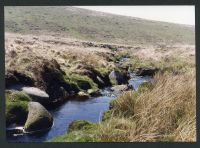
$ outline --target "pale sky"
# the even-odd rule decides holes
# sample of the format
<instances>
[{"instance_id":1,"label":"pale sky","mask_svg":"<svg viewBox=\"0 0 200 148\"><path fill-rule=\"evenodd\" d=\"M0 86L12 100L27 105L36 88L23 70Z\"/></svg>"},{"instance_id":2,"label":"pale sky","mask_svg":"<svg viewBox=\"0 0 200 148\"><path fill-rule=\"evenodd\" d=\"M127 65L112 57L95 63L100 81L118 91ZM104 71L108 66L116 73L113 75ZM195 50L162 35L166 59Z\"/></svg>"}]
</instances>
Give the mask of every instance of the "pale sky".
<instances>
[{"instance_id":1,"label":"pale sky","mask_svg":"<svg viewBox=\"0 0 200 148\"><path fill-rule=\"evenodd\" d=\"M88 9L98 11L116 14L128 16L131 16L141 18L152 20L153 20L176 23L180 24L195 25L195 7L193 6L74 6L76 7Z\"/></svg>"}]
</instances>

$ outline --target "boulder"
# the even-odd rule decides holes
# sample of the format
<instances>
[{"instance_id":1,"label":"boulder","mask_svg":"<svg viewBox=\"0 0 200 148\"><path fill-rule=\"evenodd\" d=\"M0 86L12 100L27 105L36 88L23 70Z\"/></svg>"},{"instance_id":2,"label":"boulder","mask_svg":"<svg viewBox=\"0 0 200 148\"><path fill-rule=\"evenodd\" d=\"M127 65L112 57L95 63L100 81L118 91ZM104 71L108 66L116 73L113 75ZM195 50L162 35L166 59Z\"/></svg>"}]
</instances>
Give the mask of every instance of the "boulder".
<instances>
[{"instance_id":1,"label":"boulder","mask_svg":"<svg viewBox=\"0 0 200 148\"><path fill-rule=\"evenodd\" d=\"M120 85L126 83L127 81L124 75L118 71L113 70L109 75L110 82L114 85Z\"/></svg>"},{"instance_id":2,"label":"boulder","mask_svg":"<svg viewBox=\"0 0 200 148\"><path fill-rule=\"evenodd\" d=\"M129 89L127 85L118 85L111 87L111 90L117 93L121 92L126 91Z\"/></svg>"},{"instance_id":3,"label":"boulder","mask_svg":"<svg viewBox=\"0 0 200 148\"><path fill-rule=\"evenodd\" d=\"M136 70L136 75L139 76L151 76L155 75L155 73L159 70L156 68L138 68L137 72Z\"/></svg>"},{"instance_id":4,"label":"boulder","mask_svg":"<svg viewBox=\"0 0 200 148\"><path fill-rule=\"evenodd\" d=\"M99 72L95 71L88 71L85 73L83 74L86 75L94 81L94 83L96 83L97 84L99 88L101 88L105 87L106 83L105 85L105 80L103 83L103 78Z\"/></svg>"},{"instance_id":5,"label":"boulder","mask_svg":"<svg viewBox=\"0 0 200 148\"><path fill-rule=\"evenodd\" d=\"M65 99L69 97L69 93L61 86L58 90L58 96L57 100L63 101Z\"/></svg>"},{"instance_id":6,"label":"boulder","mask_svg":"<svg viewBox=\"0 0 200 148\"><path fill-rule=\"evenodd\" d=\"M98 71L91 66L82 64L80 64L77 66L77 70L76 70L78 74L87 76L93 80L95 84L96 83L98 86L98 88L102 88L106 86L110 86L111 85L109 80L108 76L104 76Z\"/></svg>"},{"instance_id":7,"label":"boulder","mask_svg":"<svg viewBox=\"0 0 200 148\"><path fill-rule=\"evenodd\" d=\"M53 123L53 118L52 116L40 103L36 102L29 102L28 107L28 112L29 110L28 117L25 124L24 129L27 132L33 132L42 130L46 130L52 127Z\"/></svg>"},{"instance_id":8,"label":"boulder","mask_svg":"<svg viewBox=\"0 0 200 148\"><path fill-rule=\"evenodd\" d=\"M50 103L49 96L46 92L38 88L34 87L22 87L22 91L27 94L31 97L33 101L40 102L38 103L45 104Z\"/></svg>"},{"instance_id":9,"label":"boulder","mask_svg":"<svg viewBox=\"0 0 200 148\"><path fill-rule=\"evenodd\" d=\"M48 93L49 97L52 101L54 101L58 99L58 97L64 99L65 99L65 96L63 92L64 91L60 91L60 87L61 87L68 92L72 91L71 86L70 84L65 81L64 76L65 74L60 67L56 60L44 60L40 63L39 63L35 69L36 69L34 72L36 79L36 86L44 90Z\"/></svg>"}]
</instances>

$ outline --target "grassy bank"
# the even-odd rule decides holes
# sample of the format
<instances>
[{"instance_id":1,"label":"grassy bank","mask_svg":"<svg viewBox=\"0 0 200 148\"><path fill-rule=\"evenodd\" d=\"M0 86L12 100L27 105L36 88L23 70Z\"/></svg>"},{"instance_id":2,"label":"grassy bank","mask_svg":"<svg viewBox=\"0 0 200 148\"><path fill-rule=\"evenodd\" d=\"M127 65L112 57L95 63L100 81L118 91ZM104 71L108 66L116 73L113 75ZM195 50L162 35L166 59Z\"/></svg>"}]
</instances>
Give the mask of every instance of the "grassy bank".
<instances>
[{"instance_id":1,"label":"grassy bank","mask_svg":"<svg viewBox=\"0 0 200 148\"><path fill-rule=\"evenodd\" d=\"M28 101L32 100L31 99L29 96L21 92L17 91L6 91L6 112L5 110L6 117L6 121L7 127L10 124L15 123L24 125L22 124L24 124L28 114Z\"/></svg>"},{"instance_id":2,"label":"grassy bank","mask_svg":"<svg viewBox=\"0 0 200 148\"><path fill-rule=\"evenodd\" d=\"M92 141L96 141L109 142L128 142L139 141L143 142L152 141L196 141L196 107L195 76L194 72L189 73L180 75L171 75L167 74L161 75L156 75L154 84L153 88L148 89L148 87L143 91L139 93L130 91L125 93L120 97L112 103L112 109L107 112L104 117L104 121L99 124L96 124L96 128L91 131L86 128L83 131L80 127L77 131L77 129L72 129L70 133L56 138L51 141L55 142L68 141L73 141L78 137L73 134L78 133L83 136L82 137L79 142ZM89 132L90 137L96 137L92 140L85 137L83 135L88 135ZM83 140L85 138L88 140ZM72 138L74 135L74 139Z\"/></svg>"},{"instance_id":3,"label":"grassy bank","mask_svg":"<svg viewBox=\"0 0 200 148\"><path fill-rule=\"evenodd\" d=\"M140 86L137 92L131 91L125 92L118 98L110 104L110 110L104 114L102 123L95 124L85 121L75 121L71 123L68 133L54 138L50 141L57 142L94 142L98 141L102 142L163 141L196 141L196 119L195 58L195 27L191 26L146 20L91 11L74 7L5 7L5 62L7 86L18 84L37 87L47 92L52 100L63 102L66 100L75 98L74 96L84 99L90 96L98 95L100 89L117 84L115 80L113 82L109 76L113 70L125 73L130 64L133 71L137 71L137 68L155 68L159 71L155 76L152 84L146 83ZM15 123L23 125L27 115L27 104L31 99L21 92L12 92L8 91L6 94L6 117L7 123ZM129 59L121 64L120 60L128 55Z\"/></svg>"},{"instance_id":4,"label":"grassy bank","mask_svg":"<svg viewBox=\"0 0 200 148\"><path fill-rule=\"evenodd\" d=\"M96 124L96 128L89 132L92 137L95 137L95 141L110 142L128 142L139 141L143 142L148 141L196 141L196 87L195 64L191 57L175 57L175 55L159 59L159 61L151 58L141 59L139 57L131 55L130 59L122 66L125 66L132 63L134 69L138 67L154 67L159 68L159 72L154 77L152 84L144 84L140 86L137 92L131 91L125 92L118 98L114 101L110 103L110 110L105 113L104 114L102 123ZM75 129L76 133L80 132L84 135L87 135L88 129L80 130ZM69 141L68 138L69 134L61 136L64 141ZM62 141L58 136L58 141ZM56 138L52 141L57 142ZM73 132L70 132L71 137Z\"/></svg>"},{"instance_id":5,"label":"grassy bank","mask_svg":"<svg viewBox=\"0 0 200 148\"><path fill-rule=\"evenodd\" d=\"M160 22L156 21L152 21L130 17L115 15L93 11L72 7L50 7L47 6L43 7L5 7L5 29L7 32L11 32L29 34L49 34L49 33L62 35L69 36L75 38L94 41L110 43L130 44L134 45L136 43L146 44L163 43L177 43L175 42L184 43L194 43L194 27L169 23Z\"/></svg>"},{"instance_id":6,"label":"grassy bank","mask_svg":"<svg viewBox=\"0 0 200 148\"><path fill-rule=\"evenodd\" d=\"M154 78L152 85L142 85L137 92L129 92L125 93L115 101L111 103L112 109L107 114L106 121L101 123L96 136L102 141L196 141L196 82L194 57L188 56L183 57L175 54L158 59L148 58L139 58L138 56L130 54L131 58L123 65L133 64L132 68L134 69L138 67L155 67L159 69L159 71Z\"/></svg>"},{"instance_id":7,"label":"grassy bank","mask_svg":"<svg viewBox=\"0 0 200 148\"><path fill-rule=\"evenodd\" d=\"M111 118L102 123L99 129L98 136L102 141L196 141L196 107L195 76L193 71L191 74L185 74L176 76L168 75L157 75L155 79L155 83L153 88L141 93L136 95L135 92L130 92L123 94L120 98L115 101L113 108L113 112Z\"/></svg>"}]
</instances>

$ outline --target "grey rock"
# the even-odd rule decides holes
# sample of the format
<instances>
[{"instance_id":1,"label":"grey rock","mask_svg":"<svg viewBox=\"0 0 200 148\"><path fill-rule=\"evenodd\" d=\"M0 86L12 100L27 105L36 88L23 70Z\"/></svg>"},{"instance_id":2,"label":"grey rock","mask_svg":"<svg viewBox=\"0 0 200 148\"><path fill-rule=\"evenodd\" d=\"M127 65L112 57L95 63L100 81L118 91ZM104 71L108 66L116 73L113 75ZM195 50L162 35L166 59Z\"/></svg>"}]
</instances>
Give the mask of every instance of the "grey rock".
<instances>
[{"instance_id":1,"label":"grey rock","mask_svg":"<svg viewBox=\"0 0 200 148\"><path fill-rule=\"evenodd\" d=\"M40 103L36 102L29 102L28 107L28 112L29 110L28 117L25 124L24 129L27 132L33 132L42 130L46 130L52 127L53 123L53 118L52 116Z\"/></svg>"},{"instance_id":2,"label":"grey rock","mask_svg":"<svg viewBox=\"0 0 200 148\"><path fill-rule=\"evenodd\" d=\"M122 76L124 75L119 72L114 70L109 74L109 78L112 84L116 85L120 85L126 83L126 81L125 76Z\"/></svg>"},{"instance_id":3,"label":"grey rock","mask_svg":"<svg viewBox=\"0 0 200 148\"><path fill-rule=\"evenodd\" d=\"M129 89L127 85L118 85L111 87L111 90L117 93L121 92L126 91Z\"/></svg>"},{"instance_id":4,"label":"grey rock","mask_svg":"<svg viewBox=\"0 0 200 148\"><path fill-rule=\"evenodd\" d=\"M104 81L98 76L97 75L97 80L103 85L105 85Z\"/></svg>"},{"instance_id":5,"label":"grey rock","mask_svg":"<svg viewBox=\"0 0 200 148\"><path fill-rule=\"evenodd\" d=\"M40 88L32 87L22 87L22 91L27 94L32 98L32 100L37 102L44 103L50 102L49 97L49 96L45 91L38 89Z\"/></svg>"}]
</instances>

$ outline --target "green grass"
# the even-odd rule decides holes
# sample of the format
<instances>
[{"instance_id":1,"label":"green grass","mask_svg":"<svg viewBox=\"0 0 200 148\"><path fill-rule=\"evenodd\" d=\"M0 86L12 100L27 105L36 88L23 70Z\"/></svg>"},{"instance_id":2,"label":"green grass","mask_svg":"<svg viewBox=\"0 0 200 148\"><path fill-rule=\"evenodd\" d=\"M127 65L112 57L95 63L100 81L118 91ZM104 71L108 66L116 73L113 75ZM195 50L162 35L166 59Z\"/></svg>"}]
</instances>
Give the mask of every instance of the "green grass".
<instances>
[{"instance_id":1,"label":"green grass","mask_svg":"<svg viewBox=\"0 0 200 148\"><path fill-rule=\"evenodd\" d=\"M72 122L71 122L69 126L68 131L69 132L80 130L84 130L93 129L96 125L88 121L84 120L76 120Z\"/></svg>"},{"instance_id":2,"label":"green grass","mask_svg":"<svg viewBox=\"0 0 200 148\"><path fill-rule=\"evenodd\" d=\"M68 133L65 134L54 138L49 141L50 142L97 142L100 141L96 138L94 133L98 126L98 124L96 124L89 122L85 120L74 120L69 126Z\"/></svg>"},{"instance_id":3,"label":"green grass","mask_svg":"<svg viewBox=\"0 0 200 148\"><path fill-rule=\"evenodd\" d=\"M12 32L28 34L49 33L62 34L80 39L103 42L124 44L147 43L153 44L161 42L170 43L170 42L175 43L183 43L194 44L194 26L190 27L184 25L144 20L131 17L122 16L107 14L103 16L98 12L77 8L64 6L54 7L45 6L45 7L25 7L5 7L5 32Z\"/></svg>"},{"instance_id":4,"label":"green grass","mask_svg":"<svg viewBox=\"0 0 200 148\"><path fill-rule=\"evenodd\" d=\"M91 136L88 132L84 131L75 131L68 134L65 134L54 138L47 142L100 142L97 138L96 139L92 133Z\"/></svg>"},{"instance_id":5,"label":"green grass","mask_svg":"<svg viewBox=\"0 0 200 148\"><path fill-rule=\"evenodd\" d=\"M109 74L113 69L113 67L109 66L101 67L103 66L99 66L95 68L100 74L104 77L108 75L109 75Z\"/></svg>"},{"instance_id":6,"label":"green grass","mask_svg":"<svg viewBox=\"0 0 200 148\"><path fill-rule=\"evenodd\" d=\"M8 99L5 99L13 102L24 101L30 101L31 99L28 95L22 92L16 91L12 91L14 92L9 92L11 93L7 92L6 94L6 98Z\"/></svg>"},{"instance_id":7,"label":"green grass","mask_svg":"<svg viewBox=\"0 0 200 148\"><path fill-rule=\"evenodd\" d=\"M159 68L163 72L157 73L154 77L154 83L145 82L140 85L137 92L135 91L128 91L116 99L110 102L110 110L104 113L101 123L92 128L90 123L87 121L74 121L69 128L69 133L55 138L50 141L55 142L92 142L96 141L105 142L123 142L144 141L148 142L157 141L195 141L196 132L195 131L196 118L195 107L195 82L194 63L191 63L181 58L177 58L173 57L165 58L158 62L150 59L145 59L142 64L140 59L133 59L129 61L137 64L134 68L142 66L146 67L150 66Z\"/></svg>"},{"instance_id":8,"label":"green grass","mask_svg":"<svg viewBox=\"0 0 200 148\"><path fill-rule=\"evenodd\" d=\"M66 74L68 75L64 76L66 81L71 84L74 84L74 86L79 88L80 90L85 91L93 89L91 90L95 91L98 90L97 84L93 82L93 80L87 76L76 74Z\"/></svg>"},{"instance_id":9,"label":"green grass","mask_svg":"<svg viewBox=\"0 0 200 148\"><path fill-rule=\"evenodd\" d=\"M152 89L153 87L152 83L150 82L144 82L141 84L140 85L138 88L137 92L140 93L145 92Z\"/></svg>"},{"instance_id":10,"label":"green grass","mask_svg":"<svg viewBox=\"0 0 200 148\"><path fill-rule=\"evenodd\" d=\"M78 120L71 123L69 127L69 132L63 135L54 138L50 142L76 142L113 141L118 142L129 141L194 141L196 135L195 130L196 121L195 104L195 74L185 74L195 68L195 64L184 59L173 56L165 58L157 61L152 58L144 59L135 56L131 56L130 60L124 63L122 67L126 67L129 63L133 65L133 70L139 67L152 67L159 68L161 73L159 73L155 76L156 82L154 86L146 82L140 86L138 92L127 92L118 98L110 103L110 110L104 113L103 122L99 124L94 124L87 121ZM107 14L103 16L99 13L72 7L26 7L5 7L5 31L10 32L35 35L55 34L62 35L84 40L93 41L131 45L146 45L150 44L153 45L163 43L173 45L174 43L189 44L194 44L194 27L189 27L185 25L179 25L175 24L150 21L128 17ZM23 123L26 118L28 110L27 105L30 98L21 92L6 92L6 123ZM60 75L60 79L64 78L66 82L79 91L89 92L93 92L98 89L97 85L89 77L68 72L66 76ZM95 69L100 72L102 76L106 76L114 67L104 66L106 67L96 67ZM121 58L124 54L117 54L111 59L114 63ZM166 52L164 47L157 52ZM158 140L154 137L162 135ZM115 70L122 70L118 66Z\"/></svg>"},{"instance_id":11,"label":"green grass","mask_svg":"<svg viewBox=\"0 0 200 148\"><path fill-rule=\"evenodd\" d=\"M114 99L112 100L111 100L109 104L109 108L112 109L115 105L117 102L117 101L118 100Z\"/></svg>"},{"instance_id":12,"label":"green grass","mask_svg":"<svg viewBox=\"0 0 200 148\"><path fill-rule=\"evenodd\" d=\"M11 92L13 91L6 91L6 112L5 110L6 116L6 121L7 125L11 124L12 123L16 123L23 124L25 122L28 112L28 102L31 100L29 96L21 92L17 91Z\"/></svg>"},{"instance_id":13,"label":"green grass","mask_svg":"<svg viewBox=\"0 0 200 148\"><path fill-rule=\"evenodd\" d=\"M112 110L108 110L104 112L102 116L102 121L106 121L106 120L110 119L113 111Z\"/></svg>"},{"instance_id":14,"label":"green grass","mask_svg":"<svg viewBox=\"0 0 200 148\"><path fill-rule=\"evenodd\" d=\"M130 64L132 65L132 70L135 70L136 68L145 67L149 67L158 68L160 72L165 72L177 74L179 73L183 73L189 71L191 71L195 66L194 62L188 62L187 59L179 57L172 56L163 58L162 59L158 61L152 58L141 59L137 56L132 56L129 60L124 63L123 62L123 67L124 67Z\"/></svg>"}]
</instances>

